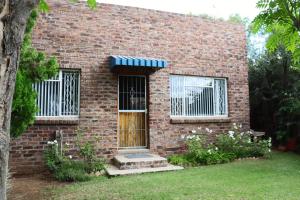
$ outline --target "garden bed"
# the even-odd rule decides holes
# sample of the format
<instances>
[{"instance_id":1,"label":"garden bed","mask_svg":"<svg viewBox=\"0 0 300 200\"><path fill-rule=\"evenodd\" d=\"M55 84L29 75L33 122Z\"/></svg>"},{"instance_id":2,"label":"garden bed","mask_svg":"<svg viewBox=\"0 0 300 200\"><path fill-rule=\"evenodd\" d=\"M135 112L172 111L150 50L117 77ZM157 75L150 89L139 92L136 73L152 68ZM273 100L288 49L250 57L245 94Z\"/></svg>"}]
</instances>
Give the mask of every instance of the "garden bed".
<instances>
[{"instance_id":1,"label":"garden bed","mask_svg":"<svg viewBox=\"0 0 300 200\"><path fill-rule=\"evenodd\" d=\"M203 130L200 126L197 130L191 130L192 134L184 137L187 149L187 152L184 154L173 155L168 158L168 161L172 164L187 167L203 165L222 164L226 163L231 162L237 159L250 158L259 158L263 157L266 158L270 157L272 142L271 138L267 139L259 139L255 136L251 130L247 131L242 129L242 125L237 125L235 122L230 130L226 133L217 134L217 137L214 143L208 143L205 138L208 134L212 134L213 130L207 128Z\"/></svg>"}]
</instances>

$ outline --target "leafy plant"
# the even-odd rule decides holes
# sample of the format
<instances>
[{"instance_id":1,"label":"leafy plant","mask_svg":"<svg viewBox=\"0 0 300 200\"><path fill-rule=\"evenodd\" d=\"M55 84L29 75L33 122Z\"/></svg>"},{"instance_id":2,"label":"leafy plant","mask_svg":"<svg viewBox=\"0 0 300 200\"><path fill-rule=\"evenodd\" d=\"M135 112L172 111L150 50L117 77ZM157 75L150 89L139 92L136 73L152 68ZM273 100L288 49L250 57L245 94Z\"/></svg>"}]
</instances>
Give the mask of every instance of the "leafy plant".
<instances>
[{"instance_id":1,"label":"leafy plant","mask_svg":"<svg viewBox=\"0 0 300 200\"><path fill-rule=\"evenodd\" d=\"M233 153L229 152L224 152L220 151L218 147L212 144L208 145L206 141L203 136L195 135L197 136L192 136L188 137L187 143L187 147L188 151L187 155L188 160L192 161L192 163L195 163L203 165L220 164L229 162L235 159L235 155ZM207 131L210 132L209 128Z\"/></svg>"},{"instance_id":2,"label":"leafy plant","mask_svg":"<svg viewBox=\"0 0 300 200\"><path fill-rule=\"evenodd\" d=\"M228 131L228 134L222 134L217 137L216 144L215 144L219 149L220 151L228 153L233 153L236 157L237 158L258 157L268 157L270 152L271 152L271 138L268 139L270 140L257 140L257 138L253 137L252 136L252 132L250 131L243 131L241 130L241 126L242 125L238 126L234 123L232 129Z\"/></svg>"},{"instance_id":3,"label":"leafy plant","mask_svg":"<svg viewBox=\"0 0 300 200\"><path fill-rule=\"evenodd\" d=\"M193 130L192 135L188 135L186 138L187 153L180 155L174 155L169 157L168 160L171 164L186 166L207 165L227 163L232 161L237 158L258 157L270 157L271 148L271 139L267 140L259 140L256 138L251 138L251 131L243 132L241 131L242 125L238 126L235 122L232 128L228 132L228 134L219 134L215 143L207 144L204 135L201 128L197 129L200 131ZM212 133L212 130L207 128L204 130L208 133Z\"/></svg>"},{"instance_id":4,"label":"leafy plant","mask_svg":"<svg viewBox=\"0 0 300 200\"><path fill-rule=\"evenodd\" d=\"M84 136L82 130L77 130L77 135L75 144L79 150L79 155L84 159L85 163L87 163L86 169L89 173L94 172L100 171L104 170L104 166L105 162L103 159L97 158L95 150L95 148L92 142L88 141L88 138L84 138ZM92 137L93 141L98 142L99 140L100 139L96 137Z\"/></svg>"},{"instance_id":5,"label":"leafy plant","mask_svg":"<svg viewBox=\"0 0 300 200\"><path fill-rule=\"evenodd\" d=\"M11 117L11 131L10 133L12 137L17 137L23 133L35 120L35 115L38 110L36 103L36 92L33 90L32 85L33 83L41 81L48 79L53 76L58 72L58 65L57 60L53 57L48 58L45 54L41 52L36 50L32 45L32 39L31 37L33 28L34 28L38 14L38 10L33 10L27 22L24 39L22 44L20 58L20 62L18 71L16 77L15 92L13 98L12 110Z\"/></svg>"},{"instance_id":6,"label":"leafy plant","mask_svg":"<svg viewBox=\"0 0 300 200\"><path fill-rule=\"evenodd\" d=\"M65 156L66 150L64 149L61 151L56 140L48 142L48 147L44 153L45 163L49 170L53 173L55 178L60 181L85 181L90 180L89 174L92 173L100 172L104 170L104 164L105 164L104 160L96 157L94 147L92 144L93 143L85 142L79 145L79 150L78 155L84 160L72 160L71 154L69 157ZM82 137L77 137L80 138Z\"/></svg>"},{"instance_id":7,"label":"leafy plant","mask_svg":"<svg viewBox=\"0 0 300 200\"><path fill-rule=\"evenodd\" d=\"M54 172L54 176L57 180L62 181L66 181L70 182L77 181L87 181L91 179L91 178L87 173L85 170L85 163L81 161L65 160L66 161L62 162L59 168L59 169Z\"/></svg>"},{"instance_id":8,"label":"leafy plant","mask_svg":"<svg viewBox=\"0 0 300 200\"><path fill-rule=\"evenodd\" d=\"M49 141L48 144L49 145L47 149L46 149L44 153L44 157L45 163L49 170L53 172L57 171L60 167L60 165L64 162L65 158L61 155L60 154L58 148L58 144L56 140L52 141Z\"/></svg>"},{"instance_id":9,"label":"leafy plant","mask_svg":"<svg viewBox=\"0 0 300 200\"><path fill-rule=\"evenodd\" d=\"M182 155L176 154L174 155L172 155L168 157L168 162L175 165L186 166L195 166L198 164L196 163L185 154L180 154Z\"/></svg>"}]
</instances>

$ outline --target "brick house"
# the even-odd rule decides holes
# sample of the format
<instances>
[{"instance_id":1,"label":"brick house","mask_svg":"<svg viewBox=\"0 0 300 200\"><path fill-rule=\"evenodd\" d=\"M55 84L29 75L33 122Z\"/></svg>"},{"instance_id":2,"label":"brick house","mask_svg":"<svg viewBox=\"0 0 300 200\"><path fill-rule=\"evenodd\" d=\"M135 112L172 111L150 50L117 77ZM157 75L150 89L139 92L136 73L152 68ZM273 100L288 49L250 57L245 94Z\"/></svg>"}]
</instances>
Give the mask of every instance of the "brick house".
<instances>
[{"instance_id":1,"label":"brick house","mask_svg":"<svg viewBox=\"0 0 300 200\"><path fill-rule=\"evenodd\" d=\"M207 137L213 140L217 133L227 131L233 122L242 123L246 129L249 125L248 71L246 53L246 39L244 26L223 21L153 10L106 4L100 4L95 11L88 9L84 2L73 4L64 1L59 3L50 2L51 12L40 16L32 38L35 47L57 57L61 69L57 77L34 86L38 93L37 103L40 107L36 122L19 138L11 140L10 162L11 170L18 173L37 172L44 169L43 165L42 154L49 140L53 140L58 131L63 133L64 141L70 143L70 153L74 150L75 129L81 128L87 137L97 135L101 139L97 146L97 155L111 158L123 149L149 149L151 152L165 156L183 150L182 137L198 127L208 127L214 131Z\"/></svg>"}]
</instances>

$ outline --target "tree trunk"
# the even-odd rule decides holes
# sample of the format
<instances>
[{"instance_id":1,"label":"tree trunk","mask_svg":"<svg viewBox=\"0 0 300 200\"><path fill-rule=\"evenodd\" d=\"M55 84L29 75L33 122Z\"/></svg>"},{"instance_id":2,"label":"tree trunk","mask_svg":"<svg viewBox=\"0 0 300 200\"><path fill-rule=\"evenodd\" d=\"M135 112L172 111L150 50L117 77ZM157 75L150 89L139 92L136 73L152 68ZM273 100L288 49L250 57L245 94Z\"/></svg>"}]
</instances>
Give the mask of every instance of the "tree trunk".
<instances>
[{"instance_id":1,"label":"tree trunk","mask_svg":"<svg viewBox=\"0 0 300 200\"><path fill-rule=\"evenodd\" d=\"M0 167L1 171L0 176L0 200L6 200L8 167L9 149L10 135L10 124L12 100L14 91L16 74L19 62L20 48L22 43L27 20L32 10L37 4L39 0L0 0L0 74Z\"/></svg>"},{"instance_id":2,"label":"tree trunk","mask_svg":"<svg viewBox=\"0 0 300 200\"><path fill-rule=\"evenodd\" d=\"M289 67L288 58L284 58L283 63L282 61L283 67L283 87L285 92L287 91L288 87L288 69Z\"/></svg>"}]
</instances>

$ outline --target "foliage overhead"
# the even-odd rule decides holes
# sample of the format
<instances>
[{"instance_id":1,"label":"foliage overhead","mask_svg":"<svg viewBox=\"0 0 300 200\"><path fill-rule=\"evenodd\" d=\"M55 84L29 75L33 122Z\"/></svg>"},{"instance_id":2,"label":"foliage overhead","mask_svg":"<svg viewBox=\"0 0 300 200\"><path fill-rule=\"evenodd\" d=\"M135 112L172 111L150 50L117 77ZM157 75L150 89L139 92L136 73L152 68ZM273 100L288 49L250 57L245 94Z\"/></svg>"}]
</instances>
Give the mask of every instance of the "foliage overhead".
<instances>
[{"instance_id":1,"label":"foliage overhead","mask_svg":"<svg viewBox=\"0 0 300 200\"><path fill-rule=\"evenodd\" d=\"M296 0L259 0L256 7L262 10L258 16L253 20L252 24L252 28L253 32L257 32L262 31L269 35L266 46L272 53L281 46L284 46L288 52L291 52L294 64L300 63L300 47L299 49L300 41L300 11L300 1Z\"/></svg>"}]
</instances>

